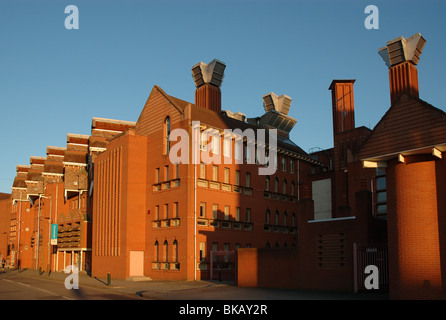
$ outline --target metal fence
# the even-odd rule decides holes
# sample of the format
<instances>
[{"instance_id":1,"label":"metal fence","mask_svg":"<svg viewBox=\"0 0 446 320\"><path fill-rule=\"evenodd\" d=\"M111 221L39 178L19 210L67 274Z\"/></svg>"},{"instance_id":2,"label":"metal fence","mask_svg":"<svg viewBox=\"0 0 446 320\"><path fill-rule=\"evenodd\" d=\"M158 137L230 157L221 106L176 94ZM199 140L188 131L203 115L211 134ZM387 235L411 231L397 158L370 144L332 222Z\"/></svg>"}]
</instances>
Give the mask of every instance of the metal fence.
<instances>
[{"instance_id":1,"label":"metal fence","mask_svg":"<svg viewBox=\"0 0 446 320\"><path fill-rule=\"evenodd\" d=\"M379 278L379 291L388 291L389 286L388 265L388 248L386 242L359 242L353 244L354 260L354 278L355 292L365 291L368 290L365 286L365 282L369 274L365 272L367 266L373 265L377 267Z\"/></svg>"}]
</instances>

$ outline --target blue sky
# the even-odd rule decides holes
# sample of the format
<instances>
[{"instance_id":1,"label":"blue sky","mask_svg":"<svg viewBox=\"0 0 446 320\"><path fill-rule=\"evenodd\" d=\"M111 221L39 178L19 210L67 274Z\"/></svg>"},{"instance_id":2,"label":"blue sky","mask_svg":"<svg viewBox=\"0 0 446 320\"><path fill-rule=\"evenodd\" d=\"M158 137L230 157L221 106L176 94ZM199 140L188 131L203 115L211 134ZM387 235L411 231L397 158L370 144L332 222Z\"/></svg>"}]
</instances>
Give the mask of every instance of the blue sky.
<instances>
[{"instance_id":1,"label":"blue sky","mask_svg":"<svg viewBox=\"0 0 446 320\"><path fill-rule=\"evenodd\" d=\"M190 67L201 61L208 63L215 58L227 63L222 89L222 108L245 113L249 118L263 114L262 96L267 93L285 94L293 98L289 115L298 119L290 138L306 151L313 147L332 148L332 128L331 97L328 88L333 79L355 79L355 107L356 125L373 128L389 107L389 89L387 68L377 52L387 41L402 35L408 37L419 32L428 40L418 66L421 98L441 109L446 110L445 56L446 2L442 0L413 1L389 0L384 1L256 0L172 0L80 1L0 0L0 131L2 155L0 159L0 192L10 192L17 164L29 164L29 156L46 156L46 146L66 146L66 133L90 134L91 118L98 117L136 121L154 85L158 85L171 95L194 103L195 88ZM371 3L379 8L379 30L368 30L364 27L365 7ZM65 17L64 8L71 4L79 8L79 30L67 30L64 25Z\"/></svg>"}]
</instances>

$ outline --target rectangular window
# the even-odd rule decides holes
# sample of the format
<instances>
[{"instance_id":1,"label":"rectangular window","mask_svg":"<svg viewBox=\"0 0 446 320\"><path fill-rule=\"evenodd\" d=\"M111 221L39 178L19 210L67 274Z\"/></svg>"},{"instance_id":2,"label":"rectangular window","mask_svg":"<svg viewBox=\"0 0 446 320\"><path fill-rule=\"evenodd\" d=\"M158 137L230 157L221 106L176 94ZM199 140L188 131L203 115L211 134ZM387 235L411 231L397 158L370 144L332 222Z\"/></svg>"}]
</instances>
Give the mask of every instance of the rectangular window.
<instances>
[{"instance_id":1,"label":"rectangular window","mask_svg":"<svg viewBox=\"0 0 446 320\"><path fill-rule=\"evenodd\" d=\"M205 259L206 254L205 253L206 251L205 247L206 243L204 242L200 242L200 256L199 258L202 263Z\"/></svg>"},{"instance_id":2,"label":"rectangular window","mask_svg":"<svg viewBox=\"0 0 446 320\"><path fill-rule=\"evenodd\" d=\"M227 138L223 140L224 157L231 157L231 148L232 140Z\"/></svg>"},{"instance_id":3,"label":"rectangular window","mask_svg":"<svg viewBox=\"0 0 446 320\"><path fill-rule=\"evenodd\" d=\"M230 169L228 168L224 168L224 183L229 183L230 173Z\"/></svg>"},{"instance_id":4,"label":"rectangular window","mask_svg":"<svg viewBox=\"0 0 446 320\"><path fill-rule=\"evenodd\" d=\"M169 179L169 167L168 165L164 167L164 181L168 181Z\"/></svg>"},{"instance_id":5,"label":"rectangular window","mask_svg":"<svg viewBox=\"0 0 446 320\"><path fill-rule=\"evenodd\" d=\"M283 155L281 158L282 164L282 171L286 172L286 159Z\"/></svg>"},{"instance_id":6,"label":"rectangular window","mask_svg":"<svg viewBox=\"0 0 446 320\"><path fill-rule=\"evenodd\" d=\"M218 219L218 204L213 204L213 219Z\"/></svg>"},{"instance_id":7,"label":"rectangular window","mask_svg":"<svg viewBox=\"0 0 446 320\"><path fill-rule=\"evenodd\" d=\"M236 185L240 185L240 170L236 170L235 175L235 183Z\"/></svg>"},{"instance_id":8,"label":"rectangular window","mask_svg":"<svg viewBox=\"0 0 446 320\"><path fill-rule=\"evenodd\" d=\"M155 220L159 220L159 207L157 204L155 207Z\"/></svg>"},{"instance_id":9,"label":"rectangular window","mask_svg":"<svg viewBox=\"0 0 446 320\"><path fill-rule=\"evenodd\" d=\"M386 181L386 175L385 168L377 168L376 175L376 215L383 215L387 214L387 202Z\"/></svg>"},{"instance_id":10,"label":"rectangular window","mask_svg":"<svg viewBox=\"0 0 446 320\"><path fill-rule=\"evenodd\" d=\"M246 187L250 187L251 185L251 176L249 172L247 172L246 175Z\"/></svg>"},{"instance_id":11,"label":"rectangular window","mask_svg":"<svg viewBox=\"0 0 446 320\"><path fill-rule=\"evenodd\" d=\"M292 159L290 159L290 164L289 162L290 166L290 173L294 173L294 160Z\"/></svg>"},{"instance_id":12,"label":"rectangular window","mask_svg":"<svg viewBox=\"0 0 446 320\"><path fill-rule=\"evenodd\" d=\"M224 220L229 220L230 208L229 206L225 206L224 211Z\"/></svg>"},{"instance_id":13,"label":"rectangular window","mask_svg":"<svg viewBox=\"0 0 446 320\"><path fill-rule=\"evenodd\" d=\"M201 202L200 205L200 214L199 212L200 217L204 218L206 215L206 204L205 202Z\"/></svg>"},{"instance_id":14,"label":"rectangular window","mask_svg":"<svg viewBox=\"0 0 446 320\"><path fill-rule=\"evenodd\" d=\"M216 252L217 250L218 252L218 243L214 242L212 244L212 251ZM216 262L217 260L217 255L213 255L213 262Z\"/></svg>"},{"instance_id":15,"label":"rectangular window","mask_svg":"<svg viewBox=\"0 0 446 320\"><path fill-rule=\"evenodd\" d=\"M164 219L168 219L168 204L165 204L164 207Z\"/></svg>"},{"instance_id":16,"label":"rectangular window","mask_svg":"<svg viewBox=\"0 0 446 320\"><path fill-rule=\"evenodd\" d=\"M178 202L174 202L173 212L174 218L178 218Z\"/></svg>"},{"instance_id":17,"label":"rectangular window","mask_svg":"<svg viewBox=\"0 0 446 320\"><path fill-rule=\"evenodd\" d=\"M217 181L218 181L218 166L214 165L213 168L213 175L212 180Z\"/></svg>"},{"instance_id":18,"label":"rectangular window","mask_svg":"<svg viewBox=\"0 0 446 320\"><path fill-rule=\"evenodd\" d=\"M251 222L251 208L247 208L246 211L246 222Z\"/></svg>"},{"instance_id":19,"label":"rectangular window","mask_svg":"<svg viewBox=\"0 0 446 320\"><path fill-rule=\"evenodd\" d=\"M237 137L234 143L234 153L235 163L242 163L243 159L242 155L243 153L242 148L243 150L243 144L241 139Z\"/></svg>"},{"instance_id":20,"label":"rectangular window","mask_svg":"<svg viewBox=\"0 0 446 320\"><path fill-rule=\"evenodd\" d=\"M229 243L224 243L224 251L229 251ZM227 254L224 256L224 261L227 262L229 261L229 258Z\"/></svg>"},{"instance_id":21,"label":"rectangular window","mask_svg":"<svg viewBox=\"0 0 446 320\"><path fill-rule=\"evenodd\" d=\"M200 163L200 178L202 179L206 179L206 167L205 163Z\"/></svg>"},{"instance_id":22,"label":"rectangular window","mask_svg":"<svg viewBox=\"0 0 446 320\"><path fill-rule=\"evenodd\" d=\"M178 179L179 177L179 166L178 164L174 164L174 170L173 168L174 175L173 179Z\"/></svg>"},{"instance_id":23,"label":"rectangular window","mask_svg":"<svg viewBox=\"0 0 446 320\"><path fill-rule=\"evenodd\" d=\"M220 154L220 140L221 140L218 132L214 134L213 133L211 140L212 138L212 153L215 154Z\"/></svg>"},{"instance_id":24,"label":"rectangular window","mask_svg":"<svg viewBox=\"0 0 446 320\"><path fill-rule=\"evenodd\" d=\"M236 218L235 216L236 221L240 221L240 207L236 207Z\"/></svg>"}]
</instances>

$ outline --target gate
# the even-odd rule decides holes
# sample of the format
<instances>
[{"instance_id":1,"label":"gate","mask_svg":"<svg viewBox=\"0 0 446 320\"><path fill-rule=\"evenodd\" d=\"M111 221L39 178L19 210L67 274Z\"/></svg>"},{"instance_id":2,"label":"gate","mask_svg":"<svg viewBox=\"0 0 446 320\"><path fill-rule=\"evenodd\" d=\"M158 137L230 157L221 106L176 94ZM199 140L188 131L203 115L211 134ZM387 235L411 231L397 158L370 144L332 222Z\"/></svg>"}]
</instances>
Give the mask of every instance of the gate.
<instances>
[{"instance_id":1,"label":"gate","mask_svg":"<svg viewBox=\"0 0 446 320\"><path fill-rule=\"evenodd\" d=\"M377 267L379 274L379 291L388 291L389 286L388 265L388 250L386 242L359 242L353 244L354 252L354 286L355 292L368 291L365 286L365 280L369 274L365 273L365 270L368 265L373 265Z\"/></svg>"},{"instance_id":2,"label":"gate","mask_svg":"<svg viewBox=\"0 0 446 320\"><path fill-rule=\"evenodd\" d=\"M235 260L236 256L235 251L210 251L210 280L225 280L234 281L236 278L236 262Z\"/></svg>"}]
</instances>

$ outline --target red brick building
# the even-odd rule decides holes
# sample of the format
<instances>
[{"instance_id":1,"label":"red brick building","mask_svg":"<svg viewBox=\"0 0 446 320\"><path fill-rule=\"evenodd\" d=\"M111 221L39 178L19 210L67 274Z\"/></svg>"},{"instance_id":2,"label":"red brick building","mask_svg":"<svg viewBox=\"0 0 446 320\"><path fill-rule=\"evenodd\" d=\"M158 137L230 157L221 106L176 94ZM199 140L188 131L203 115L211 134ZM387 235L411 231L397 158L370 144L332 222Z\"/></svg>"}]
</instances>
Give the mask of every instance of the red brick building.
<instances>
[{"instance_id":1,"label":"red brick building","mask_svg":"<svg viewBox=\"0 0 446 320\"><path fill-rule=\"evenodd\" d=\"M446 270L446 266L443 260L445 207L444 198L445 162L442 155L445 150L446 134L446 113L419 98L417 67L425 41L419 33L407 39L401 37L388 42L379 52L389 68L391 106L372 131L364 127L356 128L354 122L353 80L335 80L331 83L334 138L334 148L312 154L319 160L329 165L329 172L317 173L306 176L303 187L313 190L299 204L299 248L293 257L289 254L282 258L295 266L297 276L274 280L294 288L349 290L364 290L365 270L366 265L377 265L379 272L379 285L389 289L391 299L445 299L445 283L442 275ZM280 261L278 255L262 251L241 251L238 256L242 263L256 265L260 259L265 267L271 258ZM258 276L239 274L239 285L275 286L271 279L263 275L269 270L261 270L259 265Z\"/></svg>"},{"instance_id":2,"label":"red brick building","mask_svg":"<svg viewBox=\"0 0 446 320\"><path fill-rule=\"evenodd\" d=\"M195 104L171 96L155 85L135 126L123 134L115 137L110 141L105 152L98 155L94 163L95 182L93 216L93 274L104 277L109 272L113 277L124 278L145 276L154 279L166 279L187 280L216 278L218 274L225 278L234 278L236 266L235 253L238 248L255 247L292 247L297 245L297 223L299 190L298 171L309 170L311 164L319 165L289 139L289 132L296 121L287 115L290 102L289 96L264 95L266 115L255 119L247 119L241 113L221 112L221 95L220 86L225 65L215 59L209 65L201 63L194 66L192 70L197 88ZM167 138L176 129L183 129L192 140L194 122L199 122L200 135L209 128L222 137L225 129L256 130L260 128L274 128L278 130L278 171L272 176L262 176L257 173L259 164L235 164L235 141L215 143L210 140L214 148L212 156L232 158L231 164L192 163L192 151L189 157L190 163L173 163L169 157L170 149L175 144ZM201 143L201 152L207 147ZM245 144L242 154L248 152Z\"/></svg>"},{"instance_id":3,"label":"red brick building","mask_svg":"<svg viewBox=\"0 0 446 320\"><path fill-rule=\"evenodd\" d=\"M238 285L350 291L365 290L365 266L378 266L380 289L389 290L391 298L444 298L444 232L446 212L443 193L446 168L442 157L446 142L445 112L419 99L417 66L425 42L424 38L417 34L407 39L401 37L388 42L380 52L389 69L391 105L374 130L355 126L354 79L334 79L329 87L332 96L333 132L333 148L308 154L290 140L289 134L297 120L288 115L291 97L270 93L263 96L264 115L247 119L243 113L222 110L220 89L226 65L215 59L210 64L199 63L191 68L196 90L194 103L181 100L154 86L136 122L93 118L90 135L68 134L66 147L47 147L46 157L30 157L30 165L18 166L11 194L0 198L0 254L7 257L8 266L57 271L73 264L95 276L128 279L139 277L175 280L213 279L219 278L235 279ZM58 226L57 244L51 242L51 223ZM261 149L266 146L269 163L263 163ZM263 175L258 170L274 166L274 173ZM277 132L277 143L273 144L273 132ZM249 135L252 131L254 139L253 150ZM187 151L179 146L196 147ZM269 141L262 139L262 129ZM203 157L197 161L195 151ZM233 134L226 140L228 129Z\"/></svg>"}]
</instances>

